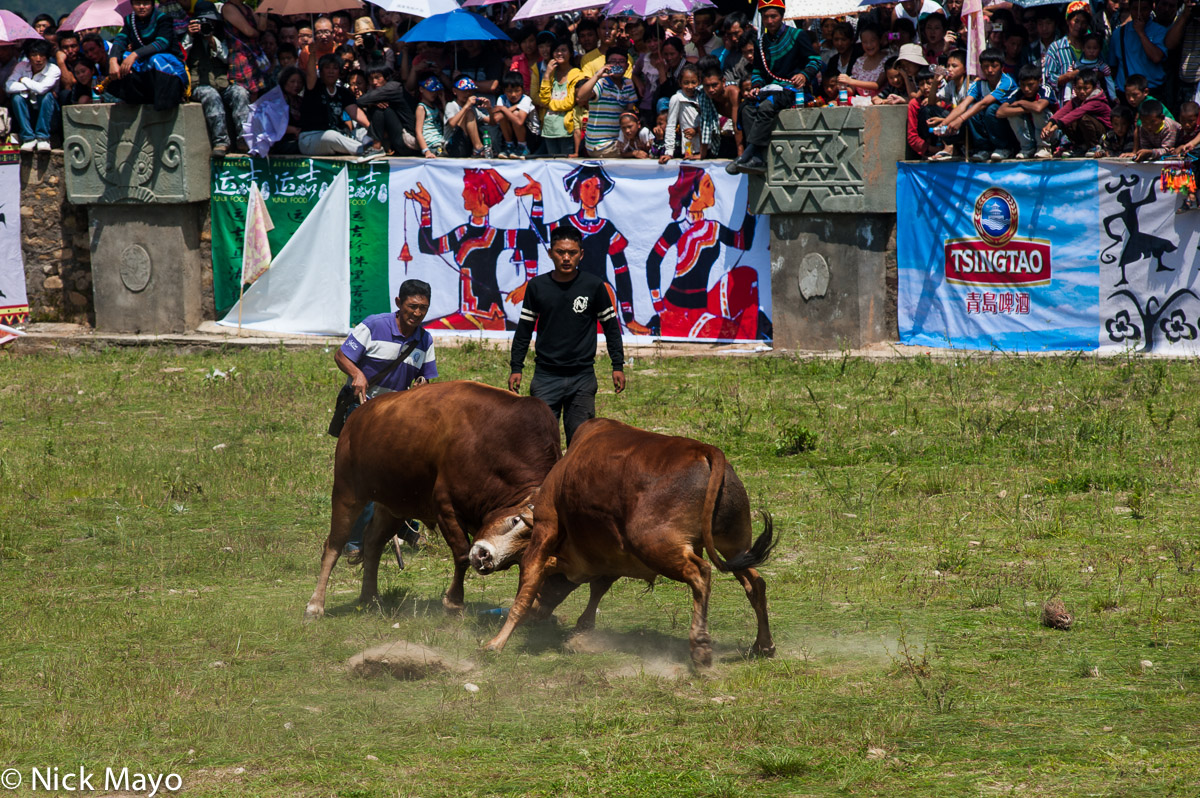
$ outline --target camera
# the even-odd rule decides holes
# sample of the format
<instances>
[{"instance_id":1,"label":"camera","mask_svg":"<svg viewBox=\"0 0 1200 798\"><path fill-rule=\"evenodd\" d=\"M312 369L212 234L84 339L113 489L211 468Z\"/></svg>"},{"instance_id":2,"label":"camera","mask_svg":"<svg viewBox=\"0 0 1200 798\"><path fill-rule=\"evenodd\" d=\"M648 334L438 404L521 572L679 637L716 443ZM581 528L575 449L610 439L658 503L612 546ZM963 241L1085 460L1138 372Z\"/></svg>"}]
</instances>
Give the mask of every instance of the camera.
<instances>
[{"instance_id":1,"label":"camera","mask_svg":"<svg viewBox=\"0 0 1200 798\"><path fill-rule=\"evenodd\" d=\"M189 21L189 24L194 24L199 25L199 35L204 36L212 36L218 33L216 22L208 17L201 17Z\"/></svg>"},{"instance_id":2,"label":"camera","mask_svg":"<svg viewBox=\"0 0 1200 798\"><path fill-rule=\"evenodd\" d=\"M372 33L364 33L362 36L362 49L365 51L372 52L377 49L378 41L376 35Z\"/></svg>"}]
</instances>

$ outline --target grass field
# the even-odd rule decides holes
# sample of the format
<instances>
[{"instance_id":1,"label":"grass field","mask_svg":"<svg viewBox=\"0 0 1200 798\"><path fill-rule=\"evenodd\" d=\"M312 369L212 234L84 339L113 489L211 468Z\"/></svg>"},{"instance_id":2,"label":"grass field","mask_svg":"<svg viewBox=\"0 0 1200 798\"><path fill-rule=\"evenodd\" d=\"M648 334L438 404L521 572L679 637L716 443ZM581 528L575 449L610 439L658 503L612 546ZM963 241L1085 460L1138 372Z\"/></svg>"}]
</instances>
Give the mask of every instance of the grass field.
<instances>
[{"instance_id":1,"label":"grass field","mask_svg":"<svg viewBox=\"0 0 1200 798\"><path fill-rule=\"evenodd\" d=\"M467 579L467 612L448 618L439 604L451 570L444 542L412 555L403 573L386 558L381 571L382 607L356 607L357 573L343 561L336 567L325 620L302 624L327 526L333 443L323 432L338 382L329 351L199 352L130 349L0 357L0 768L60 767L180 774L187 796L816 796L1192 796L1200 794L1200 541L1196 530L1200 405L1197 363L1133 359L794 360L636 358L624 396L600 395L600 412L646 428L695 437L722 446L758 504L773 512L782 542L764 570L779 656L767 662L743 657L754 636L752 611L732 576L716 577L710 614L716 665L702 676L688 670L689 595L683 585L619 582L601 606L595 634L572 641L569 628L587 597L574 594L559 612L565 624L521 627L500 656L477 653L500 622L484 611L511 603L517 571ZM411 681L351 676L345 660L371 644L407 639L480 664L474 673ZM439 352L443 376L503 383L507 354L471 345ZM1041 626L1042 604L1057 596L1076 618L1070 632Z\"/></svg>"}]
</instances>

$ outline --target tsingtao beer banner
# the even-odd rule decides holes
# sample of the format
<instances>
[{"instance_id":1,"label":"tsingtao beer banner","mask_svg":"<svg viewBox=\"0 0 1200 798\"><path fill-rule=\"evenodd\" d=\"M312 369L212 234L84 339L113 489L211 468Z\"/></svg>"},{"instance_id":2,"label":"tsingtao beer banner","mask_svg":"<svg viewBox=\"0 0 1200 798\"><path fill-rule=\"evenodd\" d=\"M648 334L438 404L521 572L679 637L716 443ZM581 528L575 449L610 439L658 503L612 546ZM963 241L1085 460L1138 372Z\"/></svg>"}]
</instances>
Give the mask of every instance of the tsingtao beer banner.
<instances>
[{"instance_id":1,"label":"tsingtao beer banner","mask_svg":"<svg viewBox=\"0 0 1200 798\"><path fill-rule=\"evenodd\" d=\"M1200 353L1200 251L1200 212L1177 212L1183 197L1164 188L1161 165L1081 160L999 165L947 164L901 164L897 188L899 292L897 309L902 344L1008 351L1091 350L1130 350L1191 356Z\"/></svg>"},{"instance_id":2,"label":"tsingtao beer banner","mask_svg":"<svg viewBox=\"0 0 1200 798\"><path fill-rule=\"evenodd\" d=\"M583 236L583 268L607 280L629 337L739 341L768 340L771 336L769 231L766 217L747 215L747 178L727 175L719 164L565 161L400 160L362 164L310 159L227 159L214 170L212 192L214 295L219 316L238 303L247 200L252 184L258 184L275 227L268 236L276 257L301 226L324 224L310 213L342 170L349 170L350 326L369 314L389 311L399 283L412 277L428 281L434 290L426 327L432 331L464 331L499 337L510 335L519 316L523 285L533 276L553 269L548 253L551 232L560 225L575 226ZM340 268L313 257L314 263L289 264L287 270Z\"/></svg>"}]
</instances>

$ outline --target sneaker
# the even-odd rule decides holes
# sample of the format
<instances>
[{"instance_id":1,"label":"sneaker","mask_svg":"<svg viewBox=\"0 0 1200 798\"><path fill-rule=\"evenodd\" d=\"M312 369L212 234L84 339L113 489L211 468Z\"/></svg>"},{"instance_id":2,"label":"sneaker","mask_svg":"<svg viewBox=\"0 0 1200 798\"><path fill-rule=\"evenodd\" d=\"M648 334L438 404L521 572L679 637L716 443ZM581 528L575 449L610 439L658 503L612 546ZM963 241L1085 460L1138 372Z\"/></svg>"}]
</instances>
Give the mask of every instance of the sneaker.
<instances>
[{"instance_id":1,"label":"sneaker","mask_svg":"<svg viewBox=\"0 0 1200 798\"><path fill-rule=\"evenodd\" d=\"M1000 162L1012 158L1012 152L1008 150L997 150L991 153L990 158L991 162Z\"/></svg>"},{"instance_id":2,"label":"sneaker","mask_svg":"<svg viewBox=\"0 0 1200 798\"><path fill-rule=\"evenodd\" d=\"M511 156L514 159L524 160L530 157L530 153L527 144L523 143L517 144L515 149Z\"/></svg>"},{"instance_id":3,"label":"sneaker","mask_svg":"<svg viewBox=\"0 0 1200 798\"><path fill-rule=\"evenodd\" d=\"M731 160L725 167L726 172L731 175L738 175L741 171L740 163L736 160Z\"/></svg>"},{"instance_id":4,"label":"sneaker","mask_svg":"<svg viewBox=\"0 0 1200 798\"><path fill-rule=\"evenodd\" d=\"M220 144L213 147L212 152L212 157L217 158L221 158L225 157L228 151L228 145Z\"/></svg>"},{"instance_id":5,"label":"sneaker","mask_svg":"<svg viewBox=\"0 0 1200 798\"><path fill-rule=\"evenodd\" d=\"M38 140L36 143L36 148L38 152L50 152L52 148L50 142L47 140Z\"/></svg>"},{"instance_id":6,"label":"sneaker","mask_svg":"<svg viewBox=\"0 0 1200 798\"><path fill-rule=\"evenodd\" d=\"M20 147L20 151L24 153L31 153L35 151L36 146L37 142L33 140L28 140L30 141L23 142Z\"/></svg>"},{"instance_id":7,"label":"sneaker","mask_svg":"<svg viewBox=\"0 0 1200 798\"><path fill-rule=\"evenodd\" d=\"M496 153L495 157L499 159L507 159L511 158L512 148L512 144L508 142L504 142Z\"/></svg>"},{"instance_id":8,"label":"sneaker","mask_svg":"<svg viewBox=\"0 0 1200 798\"><path fill-rule=\"evenodd\" d=\"M1029 151L1027 152L1023 151L1016 154L1015 157L1018 160L1026 160L1031 159L1035 156L1033 151Z\"/></svg>"},{"instance_id":9,"label":"sneaker","mask_svg":"<svg viewBox=\"0 0 1200 798\"><path fill-rule=\"evenodd\" d=\"M987 152L975 152L970 155L970 162L983 163L991 159L991 153Z\"/></svg>"},{"instance_id":10,"label":"sneaker","mask_svg":"<svg viewBox=\"0 0 1200 798\"><path fill-rule=\"evenodd\" d=\"M746 163L740 165L740 171L750 174L755 174L760 175L765 174L766 168L766 162L760 157L756 155L749 159Z\"/></svg>"},{"instance_id":11,"label":"sneaker","mask_svg":"<svg viewBox=\"0 0 1200 798\"><path fill-rule=\"evenodd\" d=\"M1035 152L1034 157L1036 159L1049 159L1053 157L1053 154L1049 148L1045 147L1041 147Z\"/></svg>"},{"instance_id":12,"label":"sneaker","mask_svg":"<svg viewBox=\"0 0 1200 798\"><path fill-rule=\"evenodd\" d=\"M947 161L952 159L954 157L952 152L943 150L938 152L931 156L929 160L935 162Z\"/></svg>"}]
</instances>

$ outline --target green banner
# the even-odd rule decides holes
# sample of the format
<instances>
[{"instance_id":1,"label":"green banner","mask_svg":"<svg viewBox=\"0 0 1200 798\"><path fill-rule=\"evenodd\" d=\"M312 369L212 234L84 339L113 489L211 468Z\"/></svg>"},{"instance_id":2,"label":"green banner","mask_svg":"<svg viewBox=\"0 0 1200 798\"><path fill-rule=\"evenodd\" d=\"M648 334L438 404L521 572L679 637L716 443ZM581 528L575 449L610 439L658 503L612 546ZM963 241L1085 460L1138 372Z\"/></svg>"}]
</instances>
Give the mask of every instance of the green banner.
<instances>
[{"instance_id":1,"label":"green banner","mask_svg":"<svg viewBox=\"0 0 1200 798\"><path fill-rule=\"evenodd\" d=\"M349 168L351 227L350 233L351 295L350 324L355 326L363 317L392 309L388 279L388 200L389 168L386 162L363 164L295 158L227 158L212 171L211 220L215 307L220 318L239 300L245 216L251 184L257 181L275 227L269 234L272 253L277 256L342 168Z\"/></svg>"}]
</instances>

